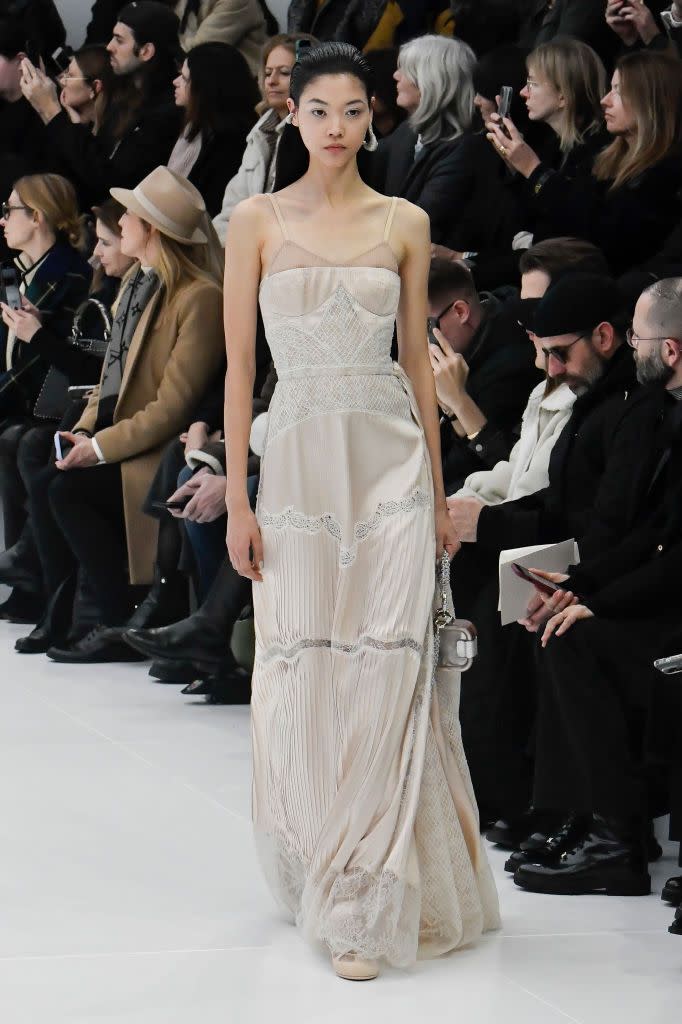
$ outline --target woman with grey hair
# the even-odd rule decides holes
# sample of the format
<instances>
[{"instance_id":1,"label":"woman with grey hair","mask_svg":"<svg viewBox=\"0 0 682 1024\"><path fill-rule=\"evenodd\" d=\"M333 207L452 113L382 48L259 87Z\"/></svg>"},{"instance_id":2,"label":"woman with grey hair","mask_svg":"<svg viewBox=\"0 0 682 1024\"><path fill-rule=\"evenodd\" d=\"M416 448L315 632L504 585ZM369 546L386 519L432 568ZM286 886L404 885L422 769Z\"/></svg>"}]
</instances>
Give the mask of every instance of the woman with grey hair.
<instances>
[{"instance_id":1,"label":"woman with grey hair","mask_svg":"<svg viewBox=\"0 0 682 1024\"><path fill-rule=\"evenodd\" d=\"M386 195L402 197L424 209L430 217L432 241L461 253L495 243L495 194L500 188L498 173L484 139L473 131L474 99L473 70L477 60L471 48L460 40L426 34L407 43L400 50L395 79L397 87L397 104L408 112L408 120L380 143L373 162L372 185Z\"/></svg>"}]
</instances>

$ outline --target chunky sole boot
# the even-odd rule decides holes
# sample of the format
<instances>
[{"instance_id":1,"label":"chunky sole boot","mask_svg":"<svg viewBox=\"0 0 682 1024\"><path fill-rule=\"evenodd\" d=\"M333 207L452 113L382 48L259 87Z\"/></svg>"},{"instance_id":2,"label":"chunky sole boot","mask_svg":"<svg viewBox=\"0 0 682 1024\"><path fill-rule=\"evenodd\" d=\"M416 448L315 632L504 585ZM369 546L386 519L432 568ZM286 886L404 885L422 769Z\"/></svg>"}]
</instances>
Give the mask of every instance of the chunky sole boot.
<instances>
[{"instance_id":1,"label":"chunky sole boot","mask_svg":"<svg viewBox=\"0 0 682 1024\"><path fill-rule=\"evenodd\" d=\"M648 873L636 874L619 866L609 868L602 866L583 871L580 875L565 876L561 871L541 873L542 865L523 865L515 871L514 883L527 891L555 895L577 895L602 894L628 897L645 896L651 894L651 880Z\"/></svg>"},{"instance_id":2,"label":"chunky sole boot","mask_svg":"<svg viewBox=\"0 0 682 1024\"><path fill-rule=\"evenodd\" d=\"M682 876L676 876L667 880L662 890L661 897L662 900L676 907L682 905Z\"/></svg>"}]
</instances>

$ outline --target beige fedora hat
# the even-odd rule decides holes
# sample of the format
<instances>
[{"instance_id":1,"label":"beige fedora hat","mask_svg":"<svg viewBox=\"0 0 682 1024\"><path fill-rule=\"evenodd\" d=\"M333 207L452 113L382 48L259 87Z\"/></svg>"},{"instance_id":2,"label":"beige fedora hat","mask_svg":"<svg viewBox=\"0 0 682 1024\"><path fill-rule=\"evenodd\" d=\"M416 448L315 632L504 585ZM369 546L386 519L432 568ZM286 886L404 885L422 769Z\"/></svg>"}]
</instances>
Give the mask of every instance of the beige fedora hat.
<instances>
[{"instance_id":1,"label":"beige fedora hat","mask_svg":"<svg viewBox=\"0 0 682 1024\"><path fill-rule=\"evenodd\" d=\"M206 234L199 227L205 216L205 204L198 190L186 179L176 174L163 165L155 169L132 190L120 188L110 188L110 195L127 209L156 228L163 234L181 243L188 244L206 244L208 240Z\"/></svg>"}]
</instances>

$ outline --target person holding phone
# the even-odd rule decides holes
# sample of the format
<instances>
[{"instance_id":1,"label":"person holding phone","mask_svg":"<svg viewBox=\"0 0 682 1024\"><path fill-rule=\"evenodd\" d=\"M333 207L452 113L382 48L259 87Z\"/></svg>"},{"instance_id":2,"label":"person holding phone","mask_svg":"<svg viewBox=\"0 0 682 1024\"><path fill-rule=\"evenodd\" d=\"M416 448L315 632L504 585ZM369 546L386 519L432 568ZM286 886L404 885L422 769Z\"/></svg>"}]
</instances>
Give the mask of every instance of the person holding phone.
<instances>
[{"instance_id":1,"label":"person holding phone","mask_svg":"<svg viewBox=\"0 0 682 1024\"><path fill-rule=\"evenodd\" d=\"M515 883L528 891L563 894L599 891L611 895L644 895L650 891L645 842L650 814L644 772L645 733L652 709L651 695L656 686L654 660L667 653L671 639L679 633L680 610L679 583L682 573L682 522L679 515L682 499L682 278L654 283L638 300L628 338L634 354L639 383L646 385L660 408L652 445L641 445L631 472L641 475L642 489L630 530L568 569L567 574L537 573L562 588L551 598L539 593L523 624L540 636L536 758L533 802L538 806L560 808L567 815L579 814L583 823L578 835L574 827L550 857L546 851L515 869Z\"/></svg>"}]
</instances>

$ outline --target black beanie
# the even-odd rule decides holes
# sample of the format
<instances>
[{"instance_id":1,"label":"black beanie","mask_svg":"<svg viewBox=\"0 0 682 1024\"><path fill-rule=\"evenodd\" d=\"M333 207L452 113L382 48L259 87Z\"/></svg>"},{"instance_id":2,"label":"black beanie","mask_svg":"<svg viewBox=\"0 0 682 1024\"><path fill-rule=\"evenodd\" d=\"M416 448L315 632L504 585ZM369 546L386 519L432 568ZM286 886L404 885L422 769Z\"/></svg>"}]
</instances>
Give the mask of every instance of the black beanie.
<instances>
[{"instance_id":1,"label":"black beanie","mask_svg":"<svg viewBox=\"0 0 682 1024\"><path fill-rule=\"evenodd\" d=\"M118 13L117 20L130 28L134 34L136 42L139 46L152 42L157 49L168 52L179 51L179 20L172 8L156 0L137 0L128 4Z\"/></svg>"},{"instance_id":2,"label":"black beanie","mask_svg":"<svg viewBox=\"0 0 682 1024\"><path fill-rule=\"evenodd\" d=\"M540 339L571 334L589 334L602 322L614 323L623 318L626 304L625 299L615 280L607 276L583 273L565 274L549 288L538 305L533 317L533 331Z\"/></svg>"}]
</instances>

